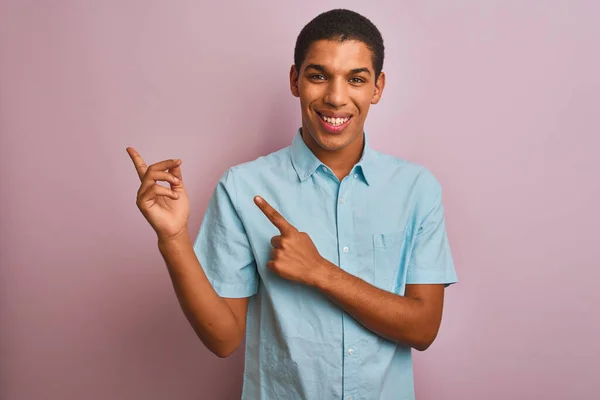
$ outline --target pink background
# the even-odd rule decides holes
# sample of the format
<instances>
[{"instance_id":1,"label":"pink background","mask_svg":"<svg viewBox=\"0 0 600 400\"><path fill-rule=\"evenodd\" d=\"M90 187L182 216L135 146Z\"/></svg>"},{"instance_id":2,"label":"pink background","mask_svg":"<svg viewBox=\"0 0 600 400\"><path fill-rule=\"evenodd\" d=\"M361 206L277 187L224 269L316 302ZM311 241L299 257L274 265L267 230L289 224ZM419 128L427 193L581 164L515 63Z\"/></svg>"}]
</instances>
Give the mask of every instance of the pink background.
<instances>
[{"instance_id":1,"label":"pink background","mask_svg":"<svg viewBox=\"0 0 600 400\"><path fill-rule=\"evenodd\" d=\"M599 313L600 249L598 230L600 102L600 4L596 1L381 1L217 2L125 0L99 1L0 1L0 240L0 398L4 400L39 399L236 399L241 392L242 352L222 361L203 348L179 309L152 231L134 205L138 181L124 147L134 145L149 163L172 157L182 158L193 208L189 229L195 235L216 180L227 167L287 146L300 123L298 102L290 95L287 82L295 38L304 24L319 12L342 5L365 14L380 27L388 50L384 67L389 81L381 103L372 110L367 128L373 147L428 166L444 185L449 235L460 282L447 291L444 320L438 339L427 352L414 354L418 400L596 399L600 389Z\"/></svg>"}]
</instances>

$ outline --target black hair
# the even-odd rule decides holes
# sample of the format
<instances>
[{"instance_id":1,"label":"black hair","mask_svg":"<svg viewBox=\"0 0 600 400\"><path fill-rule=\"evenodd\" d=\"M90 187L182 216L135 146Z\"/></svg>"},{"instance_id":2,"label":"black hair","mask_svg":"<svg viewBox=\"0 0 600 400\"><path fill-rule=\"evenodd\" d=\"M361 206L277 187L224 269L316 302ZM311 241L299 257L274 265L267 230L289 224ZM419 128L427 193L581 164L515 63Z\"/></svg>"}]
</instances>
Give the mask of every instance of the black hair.
<instances>
[{"instance_id":1,"label":"black hair","mask_svg":"<svg viewBox=\"0 0 600 400\"><path fill-rule=\"evenodd\" d=\"M380 32L374 24L367 18L353 11L342 9L335 9L320 14L308 23L301 31L297 38L294 54L294 62L296 69L299 73L302 64L305 60L310 45L319 40L336 40L341 43L353 40L363 42L372 53L372 61L376 80L383 68L384 54L384 46L383 39Z\"/></svg>"}]
</instances>

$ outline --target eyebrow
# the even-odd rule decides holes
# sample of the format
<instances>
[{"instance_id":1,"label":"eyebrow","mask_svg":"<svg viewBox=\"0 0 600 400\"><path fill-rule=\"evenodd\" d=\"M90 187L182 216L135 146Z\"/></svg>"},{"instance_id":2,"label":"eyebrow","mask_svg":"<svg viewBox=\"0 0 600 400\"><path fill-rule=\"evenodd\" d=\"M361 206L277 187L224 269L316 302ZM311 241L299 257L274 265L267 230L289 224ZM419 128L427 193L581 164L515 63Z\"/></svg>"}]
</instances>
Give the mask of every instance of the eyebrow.
<instances>
[{"instance_id":1,"label":"eyebrow","mask_svg":"<svg viewBox=\"0 0 600 400\"><path fill-rule=\"evenodd\" d=\"M326 71L325 67L323 65L315 64L310 64L306 66L306 70L311 69L317 70L317 71L325 73ZM367 68L362 67L364 68L356 68L351 70L350 73L352 74L356 74L360 73L365 72L371 75L371 71Z\"/></svg>"}]
</instances>

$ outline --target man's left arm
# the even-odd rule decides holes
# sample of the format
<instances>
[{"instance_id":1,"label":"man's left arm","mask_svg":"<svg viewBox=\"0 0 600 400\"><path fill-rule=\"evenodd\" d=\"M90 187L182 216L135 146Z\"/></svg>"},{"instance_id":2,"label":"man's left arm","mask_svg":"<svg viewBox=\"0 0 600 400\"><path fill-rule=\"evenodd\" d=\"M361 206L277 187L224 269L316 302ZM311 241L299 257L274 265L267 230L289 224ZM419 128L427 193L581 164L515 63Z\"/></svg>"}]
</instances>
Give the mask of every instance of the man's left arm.
<instances>
[{"instance_id":1,"label":"man's left arm","mask_svg":"<svg viewBox=\"0 0 600 400\"><path fill-rule=\"evenodd\" d=\"M404 297L378 288L346 272L325 260L323 265L319 268L322 272L313 282L313 286L317 288L368 329L387 339L410 346L420 351L424 351L429 347L436 337L441 323L444 293L444 284L407 284Z\"/></svg>"},{"instance_id":2,"label":"man's left arm","mask_svg":"<svg viewBox=\"0 0 600 400\"><path fill-rule=\"evenodd\" d=\"M381 336L394 341L408 345L420 351L427 349L432 343L437 335L441 322L445 287L457 281L445 227L445 220L441 186L432 174L424 173L423 178L430 195L425 195L420 203L427 208L417 211L421 216L415 235L406 277L406 289L403 296L380 289L344 271L325 260L319 263L316 278L310 282L366 327Z\"/></svg>"},{"instance_id":3,"label":"man's left arm","mask_svg":"<svg viewBox=\"0 0 600 400\"><path fill-rule=\"evenodd\" d=\"M444 208L442 204L441 188L433 176L429 175L434 195L429 197L429 206L423 213L414 238L413 247L406 276L406 288L403 296L380 289L344 271L321 256L309 236L291 225L262 198L258 197L254 201L271 222L280 230L281 234L272 238L271 260L267 263L267 267L284 278L317 288L368 329L387 339L410 346L421 351L429 347L437 335L441 322L445 287L457 281L445 228Z\"/></svg>"}]
</instances>

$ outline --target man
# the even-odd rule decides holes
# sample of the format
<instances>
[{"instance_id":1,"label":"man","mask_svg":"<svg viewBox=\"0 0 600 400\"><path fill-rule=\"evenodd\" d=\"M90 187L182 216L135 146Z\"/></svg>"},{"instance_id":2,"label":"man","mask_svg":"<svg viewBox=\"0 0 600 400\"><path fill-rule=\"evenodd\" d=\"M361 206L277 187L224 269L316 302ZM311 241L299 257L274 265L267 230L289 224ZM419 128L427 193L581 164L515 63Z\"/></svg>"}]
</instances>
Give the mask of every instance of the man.
<instances>
[{"instance_id":1,"label":"man","mask_svg":"<svg viewBox=\"0 0 600 400\"><path fill-rule=\"evenodd\" d=\"M290 72L290 92L300 99L302 123L291 146L253 161L233 167L223 174L214 192L196 240L192 243L187 230L189 202L181 175L181 160L166 160L147 167L135 149L127 148L142 181L136 204L158 234L158 246L166 262L177 295L184 313L206 347L220 357L228 357L246 336L243 399L414 399L411 347L423 351L432 344L441 323L444 287L457 281L446 234L440 184L426 168L370 149L363 129L370 105L379 102L385 85L383 40L377 28L363 16L347 10L333 10L320 15L304 27L297 39L294 64ZM169 182L170 189L157 184L157 180Z\"/></svg>"}]
</instances>

